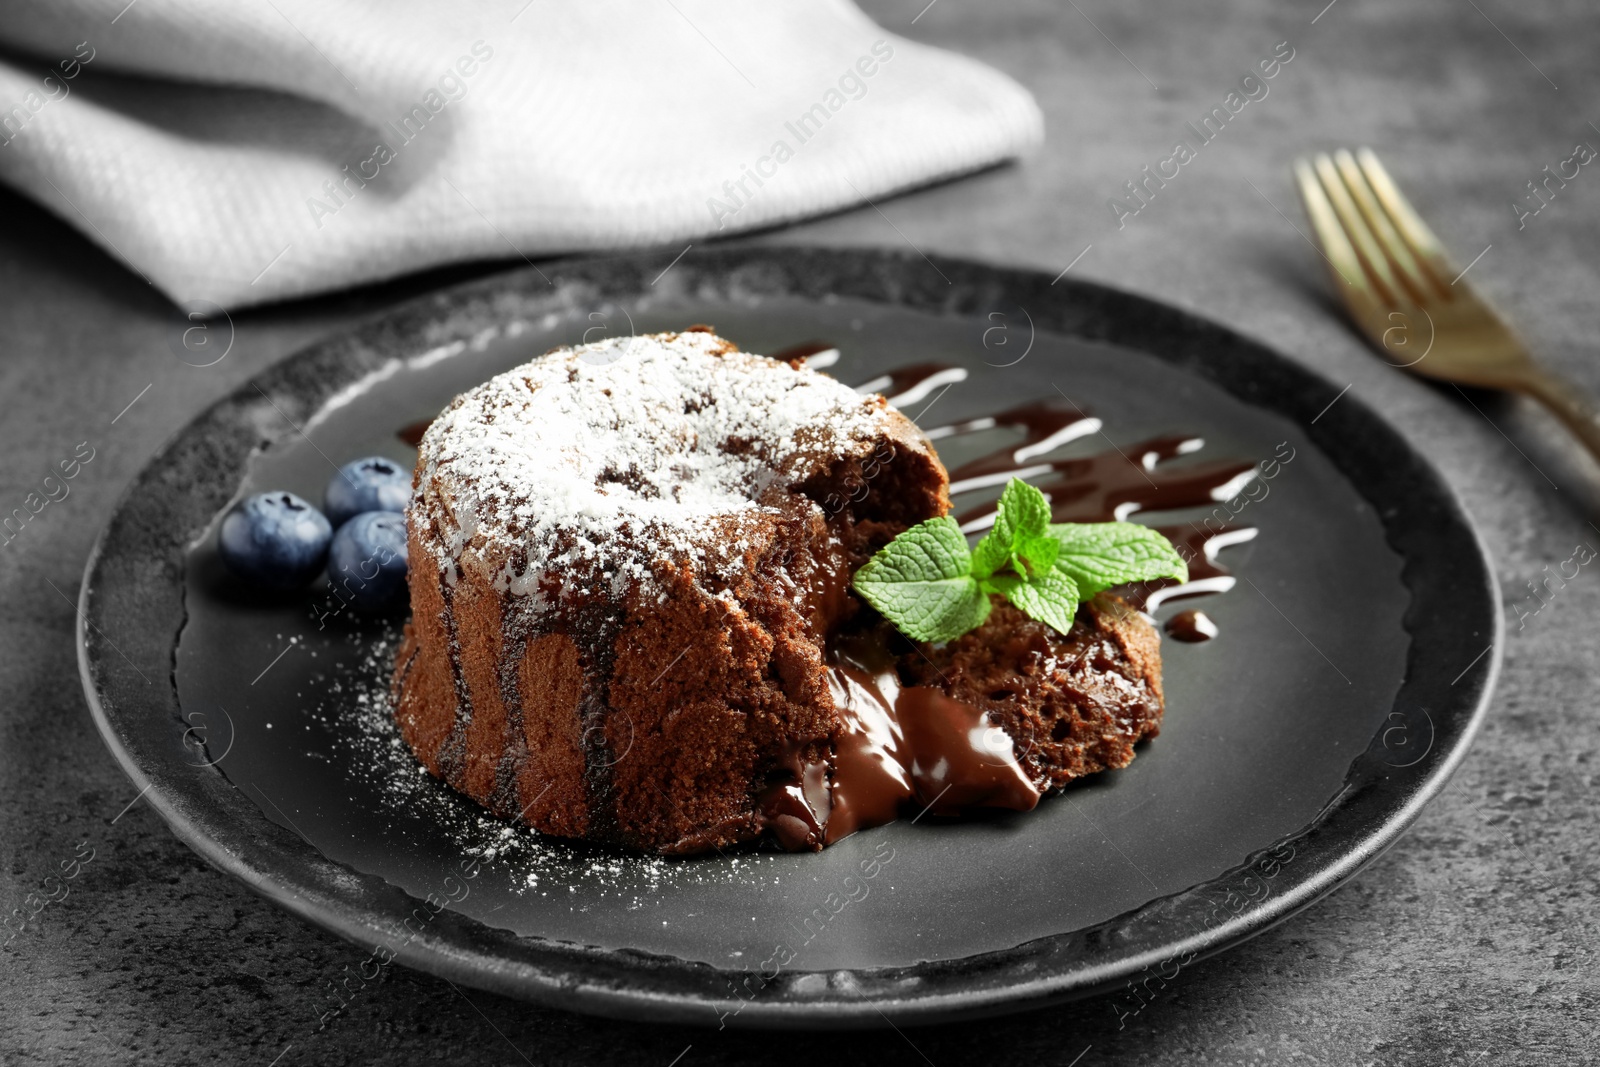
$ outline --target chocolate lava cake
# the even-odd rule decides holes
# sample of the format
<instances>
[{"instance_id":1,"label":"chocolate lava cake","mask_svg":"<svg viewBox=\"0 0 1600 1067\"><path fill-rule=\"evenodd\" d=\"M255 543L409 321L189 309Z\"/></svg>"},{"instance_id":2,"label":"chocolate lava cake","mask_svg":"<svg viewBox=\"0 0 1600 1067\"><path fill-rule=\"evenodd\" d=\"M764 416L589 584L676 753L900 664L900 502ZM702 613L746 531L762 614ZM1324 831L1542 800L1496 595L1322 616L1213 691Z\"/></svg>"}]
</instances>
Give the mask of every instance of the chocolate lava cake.
<instances>
[{"instance_id":1,"label":"chocolate lava cake","mask_svg":"<svg viewBox=\"0 0 1600 1067\"><path fill-rule=\"evenodd\" d=\"M498 814L551 834L667 853L705 852L769 834L787 849L819 848L861 827L890 821L904 808L951 815L982 807L1031 809L1042 792L1083 774L1128 763L1136 740L1156 734L1162 710L1158 637L1145 618L1107 594L1085 604L1065 637L1000 603L982 627L942 646L915 645L900 636L850 589L851 575L902 530L949 511L948 477L928 439L879 395L863 395L804 365L749 354L700 327L551 351L456 398L422 435L408 520L411 614L395 669L396 716L403 736L429 771Z\"/></svg>"}]
</instances>

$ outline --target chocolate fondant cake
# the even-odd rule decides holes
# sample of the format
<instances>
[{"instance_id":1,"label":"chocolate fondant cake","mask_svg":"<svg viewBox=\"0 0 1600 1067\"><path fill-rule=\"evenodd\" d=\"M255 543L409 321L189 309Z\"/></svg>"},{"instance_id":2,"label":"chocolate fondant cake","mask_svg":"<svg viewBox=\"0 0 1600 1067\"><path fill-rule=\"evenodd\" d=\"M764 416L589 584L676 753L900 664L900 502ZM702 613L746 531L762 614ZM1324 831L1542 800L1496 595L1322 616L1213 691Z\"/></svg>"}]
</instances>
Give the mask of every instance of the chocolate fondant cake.
<instances>
[{"instance_id":1,"label":"chocolate fondant cake","mask_svg":"<svg viewBox=\"0 0 1600 1067\"><path fill-rule=\"evenodd\" d=\"M804 365L745 353L703 328L554 350L457 398L422 435L408 520L412 616L395 667L396 714L403 736L429 771L497 813L549 833L672 854L720 848L770 833L786 848L818 848L861 827L889 821L907 804L949 815L975 807L1032 808L1043 790L1131 759L1133 742L1157 732L1162 707L1158 639L1145 618L1107 594L1085 604L1065 637L1000 603L981 627L940 647L903 639L849 588L852 574L901 531L949 510L947 474L926 437L878 395L863 395Z\"/></svg>"}]
</instances>

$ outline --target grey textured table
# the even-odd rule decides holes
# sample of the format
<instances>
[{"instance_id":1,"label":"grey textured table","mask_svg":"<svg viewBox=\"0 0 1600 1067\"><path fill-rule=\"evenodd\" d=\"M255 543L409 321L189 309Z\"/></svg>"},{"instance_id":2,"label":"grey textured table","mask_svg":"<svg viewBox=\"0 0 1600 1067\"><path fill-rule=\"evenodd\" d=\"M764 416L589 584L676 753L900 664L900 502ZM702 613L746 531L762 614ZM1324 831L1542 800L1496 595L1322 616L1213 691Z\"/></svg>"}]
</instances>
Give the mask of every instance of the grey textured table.
<instances>
[{"instance_id":1,"label":"grey textured table","mask_svg":"<svg viewBox=\"0 0 1600 1067\"><path fill-rule=\"evenodd\" d=\"M87 551L119 492L162 441L202 406L301 345L428 288L508 265L484 264L352 294L235 316L233 349L219 365L197 370L174 359L171 341L184 324L161 297L44 211L1 192L0 265L0 510L9 512L84 440L95 450L64 499L50 504L0 555L0 850L0 901L9 912L86 842L95 852L71 889L8 947L0 969L0 1059L8 1062L307 1063L804 1063L819 1058L945 1066L1016 1060L1067 1063L1563 1064L1598 1060L1594 673L1600 582L1592 565L1536 602L1527 585L1587 545L1600 549L1600 470L1528 403L1421 384L1382 365L1339 322L1285 169L1296 152L1348 143L1373 144L1464 263L1481 252L1470 271L1552 365L1600 396L1592 339L1600 244L1600 170L1587 166L1520 228L1511 204L1581 141L1600 147L1600 14L1582 0L1534 5L1464 0L1379 5L1368 0L1113 4L873 2L869 11L893 30L968 52L1013 73L1036 93L1047 115L1049 143L1034 160L766 236L772 242L900 245L1081 274L1168 300L1251 333L1333 378L1391 417L1458 487L1494 555L1508 607L1504 667L1491 718L1458 776L1397 847L1326 901L1240 948L1186 970L1125 1025L1103 1000L991 1023L830 1037L756 1035L629 1025L540 1010L393 967L326 1030L315 1029L330 983L365 954L297 921L201 863L142 803L101 746L81 695L75 658L73 600ZM1296 53L1271 86L1121 229L1105 203L1228 92L1246 70L1287 39Z\"/></svg>"}]
</instances>

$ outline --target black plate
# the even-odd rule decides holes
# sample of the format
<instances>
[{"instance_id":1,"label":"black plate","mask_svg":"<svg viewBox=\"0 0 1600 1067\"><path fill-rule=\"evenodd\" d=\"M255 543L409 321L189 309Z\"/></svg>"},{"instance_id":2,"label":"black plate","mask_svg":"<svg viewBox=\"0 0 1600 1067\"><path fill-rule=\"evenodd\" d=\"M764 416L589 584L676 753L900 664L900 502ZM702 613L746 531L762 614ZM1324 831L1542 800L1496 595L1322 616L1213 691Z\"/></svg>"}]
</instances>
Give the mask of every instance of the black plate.
<instances>
[{"instance_id":1,"label":"black plate","mask_svg":"<svg viewBox=\"0 0 1600 1067\"><path fill-rule=\"evenodd\" d=\"M1325 895L1393 842L1459 762L1481 718L1498 665L1499 599L1483 550L1443 479L1362 403L1258 344L1177 310L1090 284L963 262L857 251L739 248L687 255L656 281L671 254L572 263L490 279L433 296L282 362L181 430L130 487L91 556L82 590L81 667L93 714L111 751L183 841L278 904L374 952L466 984L582 1011L718 1025L862 1026L998 1013L1128 986L1248 938ZM239 594L219 573L208 526L237 494L282 487L318 499L334 462L376 452L410 460L394 430L436 412L454 393L554 345L707 321L751 351L820 338L840 344L839 378L860 382L896 365L934 358L970 368L970 379L935 399L924 426L1061 391L1102 418L1111 443L1182 431L1206 437L1205 457L1291 458L1239 517L1261 533L1225 555L1240 585L1200 603L1222 631L1207 645L1165 644L1168 720L1129 768L1080 784L1027 815L952 825L903 822L861 833L819 854L750 853L670 861L576 847L502 825L418 770L389 725L380 697L398 619L354 619L318 595L273 604Z\"/></svg>"}]
</instances>

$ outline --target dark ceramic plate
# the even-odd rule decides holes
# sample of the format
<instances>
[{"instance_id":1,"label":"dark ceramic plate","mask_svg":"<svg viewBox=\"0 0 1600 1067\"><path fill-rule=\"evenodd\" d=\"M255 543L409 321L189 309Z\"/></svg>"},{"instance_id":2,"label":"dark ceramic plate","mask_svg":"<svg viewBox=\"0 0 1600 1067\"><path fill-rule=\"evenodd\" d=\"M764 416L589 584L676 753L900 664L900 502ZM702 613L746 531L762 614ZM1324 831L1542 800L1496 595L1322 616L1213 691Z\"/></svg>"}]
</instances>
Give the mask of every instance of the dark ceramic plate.
<instances>
[{"instance_id":1,"label":"dark ceramic plate","mask_svg":"<svg viewBox=\"0 0 1600 1067\"><path fill-rule=\"evenodd\" d=\"M82 590L81 667L93 714L110 749L177 834L207 859L279 904L371 951L363 976L392 959L472 986L593 1013L717 1025L864 1026L992 1014L1120 989L1109 1010L1135 1010L1130 990L1280 922L1349 878L1399 836L1465 753L1497 672L1498 600L1486 556L1441 476L1361 402L1260 345L1178 310L1085 283L964 262L858 251L737 248L687 255L661 276L671 254L572 263L504 276L434 295L282 362L184 428L131 485L90 559ZM356 618L319 592L274 603L240 593L218 570L210 524L237 494L282 487L318 499L335 462L377 452L411 461L395 430L434 413L454 394L545 349L611 333L675 328L706 321L751 351L828 338L844 352L832 373L856 383L912 361L941 360L970 369L966 382L907 408L931 426L1062 392L1104 420L1104 437L1069 446L1101 451L1167 432L1204 436L1203 457L1287 460L1237 518L1260 534L1221 556L1240 579L1232 591L1197 601L1222 631L1208 644L1165 643L1167 725L1128 768L1077 785L1028 814L956 824L906 821L862 832L819 854L747 853L665 861L574 846L503 826L417 769L390 727L381 694L400 618Z\"/></svg>"}]
</instances>

